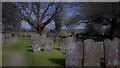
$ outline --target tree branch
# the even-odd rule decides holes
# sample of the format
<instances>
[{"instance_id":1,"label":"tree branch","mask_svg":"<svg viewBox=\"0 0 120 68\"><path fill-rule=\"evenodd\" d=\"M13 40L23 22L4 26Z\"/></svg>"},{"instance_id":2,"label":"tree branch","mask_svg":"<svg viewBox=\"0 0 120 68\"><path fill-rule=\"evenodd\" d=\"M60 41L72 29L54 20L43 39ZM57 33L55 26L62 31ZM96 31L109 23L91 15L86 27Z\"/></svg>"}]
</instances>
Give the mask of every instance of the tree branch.
<instances>
[{"instance_id":1,"label":"tree branch","mask_svg":"<svg viewBox=\"0 0 120 68\"><path fill-rule=\"evenodd\" d=\"M58 10L60 3L58 3L58 4L53 15L46 21L43 23L42 28L43 28L48 24L51 22L54 17L58 12Z\"/></svg>"},{"instance_id":2,"label":"tree branch","mask_svg":"<svg viewBox=\"0 0 120 68\"><path fill-rule=\"evenodd\" d=\"M43 13L42 14L42 21L45 17L45 15L49 8L52 4L50 2L47 7Z\"/></svg>"}]
</instances>

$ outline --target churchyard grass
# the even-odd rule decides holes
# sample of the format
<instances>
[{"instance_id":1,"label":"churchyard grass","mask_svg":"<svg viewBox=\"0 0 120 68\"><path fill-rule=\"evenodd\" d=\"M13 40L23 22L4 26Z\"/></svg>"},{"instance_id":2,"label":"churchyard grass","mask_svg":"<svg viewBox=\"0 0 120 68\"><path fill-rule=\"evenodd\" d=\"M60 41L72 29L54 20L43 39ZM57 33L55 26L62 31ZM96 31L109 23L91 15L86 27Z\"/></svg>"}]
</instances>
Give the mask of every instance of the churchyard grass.
<instances>
[{"instance_id":1,"label":"churchyard grass","mask_svg":"<svg viewBox=\"0 0 120 68\"><path fill-rule=\"evenodd\" d=\"M3 47L2 46L3 51L20 51L24 53L25 59L24 58L26 66L64 66L65 62L65 54L61 52L58 50L57 51L58 45L53 45L53 49L49 51L43 51L43 45L42 47L41 45L42 51L38 52L32 52L31 42L30 38L26 37L20 37L19 39L14 42L8 44L2 45ZM3 65L5 61L7 61L8 56L7 58L7 56L3 54Z\"/></svg>"}]
</instances>

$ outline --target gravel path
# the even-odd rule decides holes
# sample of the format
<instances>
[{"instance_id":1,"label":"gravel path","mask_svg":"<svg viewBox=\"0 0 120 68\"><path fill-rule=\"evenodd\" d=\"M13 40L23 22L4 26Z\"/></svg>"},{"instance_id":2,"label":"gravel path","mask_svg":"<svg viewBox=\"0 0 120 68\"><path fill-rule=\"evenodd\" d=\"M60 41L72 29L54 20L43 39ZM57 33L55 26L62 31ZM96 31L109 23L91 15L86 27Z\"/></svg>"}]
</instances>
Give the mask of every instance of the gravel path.
<instances>
[{"instance_id":1,"label":"gravel path","mask_svg":"<svg viewBox=\"0 0 120 68\"><path fill-rule=\"evenodd\" d=\"M7 57L7 63L6 61L4 65L3 63L3 66L25 66L25 59L24 61L25 56L24 58L24 53L20 51L7 51L9 52L6 51L2 53L5 54Z\"/></svg>"}]
</instances>

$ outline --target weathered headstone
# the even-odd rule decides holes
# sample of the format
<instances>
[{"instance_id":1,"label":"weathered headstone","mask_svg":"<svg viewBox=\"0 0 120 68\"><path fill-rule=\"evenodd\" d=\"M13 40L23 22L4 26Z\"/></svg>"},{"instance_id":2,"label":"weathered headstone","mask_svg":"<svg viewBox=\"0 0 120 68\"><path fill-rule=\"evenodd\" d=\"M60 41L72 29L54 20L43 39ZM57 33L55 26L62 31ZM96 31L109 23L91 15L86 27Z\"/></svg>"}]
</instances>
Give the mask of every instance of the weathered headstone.
<instances>
[{"instance_id":1,"label":"weathered headstone","mask_svg":"<svg viewBox=\"0 0 120 68\"><path fill-rule=\"evenodd\" d=\"M66 38L62 38L60 44L60 51L65 51L66 47Z\"/></svg>"},{"instance_id":2,"label":"weathered headstone","mask_svg":"<svg viewBox=\"0 0 120 68\"><path fill-rule=\"evenodd\" d=\"M46 40L47 36L46 32L45 34L44 32L41 36L41 44L45 45Z\"/></svg>"},{"instance_id":3,"label":"weathered headstone","mask_svg":"<svg viewBox=\"0 0 120 68\"><path fill-rule=\"evenodd\" d=\"M105 52L105 56L106 66L114 66L118 65L118 38L114 38L116 39L112 39L114 40L112 41L108 39L104 40Z\"/></svg>"},{"instance_id":4,"label":"weathered headstone","mask_svg":"<svg viewBox=\"0 0 120 68\"><path fill-rule=\"evenodd\" d=\"M11 37L11 40L12 42L17 40L17 38L18 38L16 34L14 34L14 36ZM13 34L12 34L12 35L13 35Z\"/></svg>"},{"instance_id":5,"label":"weathered headstone","mask_svg":"<svg viewBox=\"0 0 120 68\"><path fill-rule=\"evenodd\" d=\"M56 37L55 40L55 44L60 45L61 39L60 37Z\"/></svg>"},{"instance_id":6,"label":"weathered headstone","mask_svg":"<svg viewBox=\"0 0 120 68\"><path fill-rule=\"evenodd\" d=\"M54 37L48 37L47 39L46 37L46 42L44 46L44 50L47 51L52 49L52 46L54 42Z\"/></svg>"},{"instance_id":7,"label":"weathered headstone","mask_svg":"<svg viewBox=\"0 0 120 68\"><path fill-rule=\"evenodd\" d=\"M12 38L10 33L3 33L2 36L3 40L2 38L2 43L5 44L11 42L11 38Z\"/></svg>"},{"instance_id":8,"label":"weathered headstone","mask_svg":"<svg viewBox=\"0 0 120 68\"><path fill-rule=\"evenodd\" d=\"M81 53L80 55L81 47L83 44L84 43L79 42L79 45L76 44L76 39L74 37L70 37L66 39L66 64L67 68L69 66L82 66Z\"/></svg>"},{"instance_id":9,"label":"weathered headstone","mask_svg":"<svg viewBox=\"0 0 120 68\"><path fill-rule=\"evenodd\" d=\"M36 51L40 51L40 47L38 42L34 40L32 40L32 46L34 53Z\"/></svg>"},{"instance_id":10,"label":"weathered headstone","mask_svg":"<svg viewBox=\"0 0 120 68\"><path fill-rule=\"evenodd\" d=\"M103 42L95 42L95 41L91 39L86 39L88 40L84 40L84 66L100 66L100 58L104 55L103 48Z\"/></svg>"},{"instance_id":11,"label":"weathered headstone","mask_svg":"<svg viewBox=\"0 0 120 68\"><path fill-rule=\"evenodd\" d=\"M40 45L39 38L37 34L36 36L32 36L31 38L33 51L40 51L41 50Z\"/></svg>"}]
</instances>

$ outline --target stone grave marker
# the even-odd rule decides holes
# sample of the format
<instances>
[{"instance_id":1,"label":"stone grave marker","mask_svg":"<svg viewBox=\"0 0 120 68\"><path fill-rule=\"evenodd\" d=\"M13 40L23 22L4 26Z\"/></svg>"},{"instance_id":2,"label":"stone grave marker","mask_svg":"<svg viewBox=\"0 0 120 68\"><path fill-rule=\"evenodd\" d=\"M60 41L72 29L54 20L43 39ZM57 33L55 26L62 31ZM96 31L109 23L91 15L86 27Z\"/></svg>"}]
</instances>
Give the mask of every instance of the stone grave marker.
<instances>
[{"instance_id":1,"label":"stone grave marker","mask_svg":"<svg viewBox=\"0 0 120 68\"><path fill-rule=\"evenodd\" d=\"M106 66L114 66L118 65L118 40L120 39L116 38L112 40L112 41L108 39L104 40L105 50L105 57L106 61L105 59L106 62Z\"/></svg>"},{"instance_id":2,"label":"stone grave marker","mask_svg":"<svg viewBox=\"0 0 120 68\"><path fill-rule=\"evenodd\" d=\"M70 37L66 39L66 64L67 68L69 66L82 66L82 60L81 59L82 55L80 54L81 48L83 44L82 42L79 42L79 46L77 43L76 45L76 39L74 37Z\"/></svg>"},{"instance_id":3,"label":"stone grave marker","mask_svg":"<svg viewBox=\"0 0 120 68\"><path fill-rule=\"evenodd\" d=\"M62 38L60 44L60 51L65 51L66 47L66 38Z\"/></svg>"},{"instance_id":4,"label":"stone grave marker","mask_svg":"<svg viewBox=\"0 0 120 68\"><path fill-rule=\"evenodd\" d=\"M61 39L60 37L55 37L55 44L60 45Z\"/></svg>"},{"instance_id":5,"label":"stone grave marker","mask_svg":"<svg viewBox=\"0 0 120 68\"><path fill-rule=\"evenodd\" d=\"M41 51L40 44L39 40L38 42L38 37L36 36L31 36L32 45L33 51Z\"/></svg>"},{"instance_id":6,"label":"stone grave marker","mask_svg":"<svg viewBox=\"0 0 120 68\"><path fill-rule=\"evenodd\" d=\"M103 47L103 42L95 42L95 41L91 39L86 39L88 40L84 40L84 66L101 66L100 63L100 58L104 56Z\"/></svg>"},{"instance_id":7,"label":"stone grave marker","mask_svg":"<svg viewBox=\"0 0 120 68\"><path fill-rule=\"evenodd\" d=\"M44 32L41 36L41 41L42 45L45 45L46 40L47 36L46 32L45 34Z\"/></svg>"},{"instance_id":8,"label":"stone grave marker","mask_svg":"<svg viewBox=\"0 0 120 68\"><path fill-rule=\"evenodd\" d=\"M44 46L44 50L47 51L52 49L52 46L54 42L54 37L48 37L47 39L46 37L46 42Z\"/></svg>"}]
</instances>

